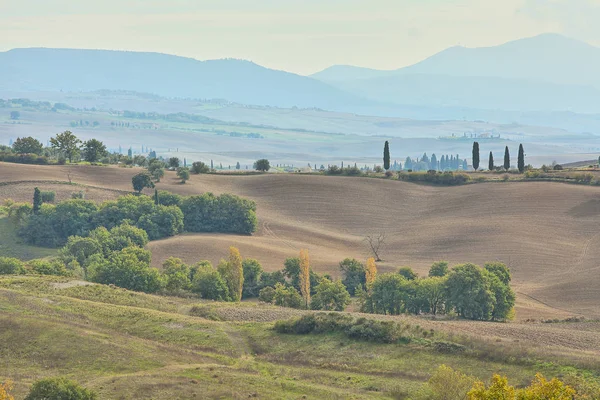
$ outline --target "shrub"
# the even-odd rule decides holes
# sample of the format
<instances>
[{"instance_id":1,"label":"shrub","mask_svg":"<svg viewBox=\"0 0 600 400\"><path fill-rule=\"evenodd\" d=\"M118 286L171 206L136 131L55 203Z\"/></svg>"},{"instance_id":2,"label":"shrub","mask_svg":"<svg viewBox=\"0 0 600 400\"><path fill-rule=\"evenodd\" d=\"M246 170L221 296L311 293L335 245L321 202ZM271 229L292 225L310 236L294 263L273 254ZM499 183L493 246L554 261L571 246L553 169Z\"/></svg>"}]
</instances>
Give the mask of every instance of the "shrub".
<instances>
[{"instance_id":1,"label":"shrub","mask_svg":"<svg viewBox=\"0 0 600 400\"><path fill-rule=\"evenodd\" d=\"M43 203L53 203L55 200L56 193L53 191L41 191L41 198Z\"/></svg>"},{"instance_id":2,"label":"shrub","mask_svg":"<svg viewBox=\"0 0 600 400\"><path fill-rule=\"evenodd\" d=\"M330 165L327 170L327 175L339 175L343 173L343 170L341 169L336 165Z\"/></svg>"},{"instance_id":3,"label":"shrub","mask_svg":"<svg viewBox=\"0 0 600 400\"><path fill-rule=\"evenodd\" d=\"M470 177L464 173L448 171L442 172L438 172L432 171L435 173L421 172L415 172L399 173L399 179L404 181L413 182L427 183L452 186L453 185L459 185L467 183L470 181Z\"/></svg>"},{"instance_id":4,"label":"shrub","mask_svg":"<svg viewBox=\"0 0 600 400\"><path fill-rule=\"evenodd\" d=\"M273 299L273 303L278 306L285 307L294 308L299 309L304 307L304 301L302 297L298 291L293 287L287 287L281 284L277 284L275 287L275 291Z\"/></svg>"},{"instance_id":5,"label":"shrub","mask_svg":"<svg viewBox=\"0 0 600 400\"><path fill-rule=\"evenodd\" d=\"M529 170L525 172L524 177L527 179L535 179L540 177L541 175L540 171L538 170Z\"/></svg>"},{"instance_id":6,"label":"shrub","mask_svg":"<svg viewBox=\"0 0 600 400\"><path fill-rule=\"evenodd\" d=\"M400 325L390 321L382 321L368 320L364 318L359 318L351 327L346 330L346 334L353 339L383 343L393 343L405 338L402 337L402 331Z\"/></svg>"},{"instance_id":7,"label":"shrub","mask_svg":"<svg viewBox=\"0 0 600 400\"><path fill-rule=\"evenodd\" d=\"M47 165L50 163L47 157L43 156L39 156L35 154L17 154L9 152L0 152L0 161L15 163L28 164Z\"/></svg>"},{"instance_id":8,"label":"shrub","mask_svg":"<svg viewBox=\"0 0 600 400\"><path fill-rule=\"evenodd\" d=\"M97 396L94 392L80 386L76 383L64 378L49 378L47 379L43 379L34 383L29 393L25 398L25 400L96 400Z\"/></svg>"},{"instance_id":9,"label":"shrub","mask_svg":"<svg viewBox=\"0 0 600 400\"><path fill-rule=\"evenodd\" d=\"M452 354L457 354L462 353L466 351L466 347L460 344L446 341L433 341L433 346L436 351L441 353Z\"/></svg>"},{"instance_id":10,"label":"shrub","mask_svg":"<svg viewBox=\"0 0 600 400\"><path fill-rule=\"evenodd\" d=\"M29 263L30 270L33 274L44 275L67 276L71 275L67 269L66 270L65 264L58 261L34 260Z\"/></svg>"},{"instance_id":11,"label":"shrub","mask_svg":"<svg viewBox=\"0 0 600 400\"><path fill-rule=\"evenodd\" d=\"M553 170L563 170L563 166L559 164L555 164L553 167Z\"/></svg>"},{"instance_id":12,"label":"shrub","mask_svg":"<svg viewBox=\"0 0 600 400\"><path fill-rule=\"evenodd\" d=\"M337 281L333 282L329 279L323 278L315 290L315 294L312 298L310 305L312 310L340 311L344 311L346 307L351 303L350 295L341 281Z\"/></svg>"},{"instance_id":13,"label":"shrub","mask_svg":"<svg viewBox=\"0 0 600 400\"><path fill-rule=\"evenodd\" d=\"M209 166L202 162L194 162L192 165L191 172L195 174L199 174L211 172Z\"/></svg>"},{"instance_id":14,"label":"shrub","mask_svg":"<svg viewBox=\"0 0 600 400\"><path fill-rule=\"evenodd\" d=\"M274 299L275 295L275 290L272 286L268 286L259 291L259 300L266 303L272 303Z\"/></svg>"},{"instance_id":15,"label":"shrub","mask_svg":"<svg viewBox=\"0 0 600 400\"><path fill-rule=\"evenodd\" d=\"M19 259L6 257L0 257L0 275L24 274L25 272L24 265Z\"/></svg>"},{"instance_id":16,"label":"shrub","mask_svg":"<svg viewBox=\"0 0 600 400\"><path fill-rule=\"evenodd\" d=\"M85 199L85 192L83 191L78 191L80 192L75 192L71 193L71 199Z\"/></svg>"}]
</instances>

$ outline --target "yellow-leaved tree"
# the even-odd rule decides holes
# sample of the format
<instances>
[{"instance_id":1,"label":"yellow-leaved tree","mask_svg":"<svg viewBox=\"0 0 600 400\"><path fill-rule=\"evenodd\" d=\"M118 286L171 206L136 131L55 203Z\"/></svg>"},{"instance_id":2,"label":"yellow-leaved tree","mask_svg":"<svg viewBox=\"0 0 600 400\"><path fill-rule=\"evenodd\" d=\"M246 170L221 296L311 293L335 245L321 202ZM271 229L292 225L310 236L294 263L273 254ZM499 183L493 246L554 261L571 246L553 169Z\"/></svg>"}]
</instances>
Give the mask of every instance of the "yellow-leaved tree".
<instances>
[{"instance_id":1,"label":"yellow-leaved tree","mask_svg":"<svg viewBox=\"0 0 600 400\"><path fill-rule=\"evenodd\" d=\"M468 393L468 400L494 400L498 399L505 400L516 400L516 389L508 384L508 379L499 375L494 374L490 385L487 389L483 382L479 381L475 382L472 389Z\"/></svg>"},{"instance_id":2,"label":"yellow-leaved tree","mask_svg":"<svg viewBox=\"0 0 600 400\"><path fill-rule=\"evenodd\" d=\"M227 262L221 262L218 267L218 270L221 276L225 281L228 287L230 300L238 302L241 300L244 280L243 271L242 258L239 250L235 247L231 246L229 250L229 257Z\"/></svg>"},{"instance_id":3,"label":"yellow-leaved tree","mask_svg":"<svg viewBox=\"0 0 600 400\"><path fill-rule=\"evenodd\" d=\"M555 378L549 381L545 379L542 374L538 373L530 386L524 389L520 390L517 396L517 400L536 400L541 399L564 400L572 400L576 392L574 389Z\"/></svg>"},{"instance_id":4,"label":"yellow-leaved tree","mask_svg":"<svg viewBox=\"0 0 600 400\"><path fill-rule=\"evenodd\" d=\"M12 389L13 388L13 384L11 380L9 380L3 384L0 384L0 400L14 400L14 397L9 393Z\"/></svg>"},{"instance_id":5,"label":"yellow-leaved tree","mask_svg":"<svg viewBox=\"0 0 600 400\"><path fill-rule=\"evenodd\" d=\"M374 281L375 281L377 273L377 268L375 260L375 258L371 257L367 259L365 272L366 284L367 290L369 290Z\"/></svg>"},{"instance_id":6,"label":"yellow-leaved tree","mask_svg":"<svg viewBox=\"0 0 600 400\"><path fill-rule=\"evenodd\" d=\"M305 303L305 307L308 308L310 301L310 266L309 255L308 250L302 249L300 252L300 272L299 274L301 294L303 298Z\"/></svg>"},{"instance_id":7,"label":"yellow-leaved tree","mask_svg":"<svg viewBox=\"0 0 600 400\"><path fill-rule=\"evenodd\" d=\"M530 386L523 389L516 389L508 384L507 378L495 374L490 385L487 389L483 382L479 381L475 382L472 389L468 394L468 400L494 400L498 399L507 400L572 400L576 394L575 390L561 381L555 378L549 381L544 378L544 376L538 373Z\"/></svg>"}]
</instances>

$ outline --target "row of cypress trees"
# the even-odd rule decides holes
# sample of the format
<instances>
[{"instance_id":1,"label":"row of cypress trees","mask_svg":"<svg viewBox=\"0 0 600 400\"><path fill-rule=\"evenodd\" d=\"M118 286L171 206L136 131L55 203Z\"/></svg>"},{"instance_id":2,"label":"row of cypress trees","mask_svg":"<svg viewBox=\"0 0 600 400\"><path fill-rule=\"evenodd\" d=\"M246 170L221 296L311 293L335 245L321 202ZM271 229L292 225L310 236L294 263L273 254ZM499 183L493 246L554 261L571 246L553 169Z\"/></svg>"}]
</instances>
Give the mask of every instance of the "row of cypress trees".
<instances>
[{"instance_id":1,"label":"row of cypress trees","mask_svg":"<svg viewBox=\"0 0 600 400\"><path fill-rule=\"evenodd\" d=\"M480 151L478 142L474 142L472 152L472 160L473 168L477 171L480 165L480 159L479 155ZM525 169L524 153L524 149L522 143L519 146L518 154L517 167L520 173L523 173ZM508 146L505 147L503 168L506 170L510 170L510 154ZM495 169L493 154L490 150L488 161L488 169L492 171Z\"/></svg>"}]
</instances>

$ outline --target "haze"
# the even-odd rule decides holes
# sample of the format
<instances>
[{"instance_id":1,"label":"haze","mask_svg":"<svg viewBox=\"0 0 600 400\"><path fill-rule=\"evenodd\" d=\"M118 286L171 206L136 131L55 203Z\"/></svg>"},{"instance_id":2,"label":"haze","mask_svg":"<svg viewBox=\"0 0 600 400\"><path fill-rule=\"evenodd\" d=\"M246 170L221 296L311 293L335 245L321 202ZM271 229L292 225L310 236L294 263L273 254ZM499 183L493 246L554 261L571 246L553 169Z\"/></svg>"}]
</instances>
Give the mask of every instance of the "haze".
<instances>
[{"instance_id":1,"label":"haze","mask_svg":"<svg viewBox=\"0 0 600 400\"><path fill-rule=\"evenodd\" d=\"M600 44L600 27L595 23L600 17L600 0L515 0L499 1L463 0L459 1L369 0L301 0L259 0L251 2L242 0L200 1L175 0L82 2L69 0L28 0L18 1L1 0L0 5L0 51L21 47L89 48L160 52L202 59L235 58L247 59L268 67L308 75L335 64L347 64L382 69L393 69L412 64L448 47L459 45L470 47L491 46L546 32L556 32L596 45Z\"/></svg>"}]
</instances>

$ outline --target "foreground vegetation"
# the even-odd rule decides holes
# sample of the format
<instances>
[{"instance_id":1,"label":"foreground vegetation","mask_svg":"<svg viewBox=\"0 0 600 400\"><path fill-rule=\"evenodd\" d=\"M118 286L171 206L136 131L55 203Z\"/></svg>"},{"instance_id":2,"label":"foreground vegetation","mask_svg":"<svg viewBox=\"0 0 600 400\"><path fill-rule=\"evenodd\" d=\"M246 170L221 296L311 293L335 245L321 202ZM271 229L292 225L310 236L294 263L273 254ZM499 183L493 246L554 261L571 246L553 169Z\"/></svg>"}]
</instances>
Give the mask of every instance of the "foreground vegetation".
<instances>
[{"instance_id":1,"label":"foreground vegetation","mask_svg":"<svg viewBox=\"0 0 600 400\"><path fill-rule=\"evenodd\" d=\"M484 344L473 338L466 349L442 332L419 328L417 320L399 322L398 340L363 340L358 329L351 336L339 330L315 331L301 335L277 332L272 321L288 319L300 311L289 309L244 303L233 308L226 303L201 301L193 299L150 295L102 285L85 285L68 277L5 276L0 278L0 383L12 378L15 398L23 398L36 380L61 376L72 380L97 393L98 398L300 398L333 398L460 399L435 394L436 387L446 388L456 380L457 371L469 377L469 391L476 381L488 382L493 372L499 372L520 387L530 385L536 373L540 372L549 379L556 376L579 392L577 399L597 399L597 365L584 369L571 367L568 362L519 355L510 349L510 344L496 343L499 354L506 353L503 359L491 357ZM331 318L359 322L356 317L335 313ZM379 323L367 319L360 323L373 329ZM315 314L326 321L328 314Z\"/></svg>"}]
</instances>

